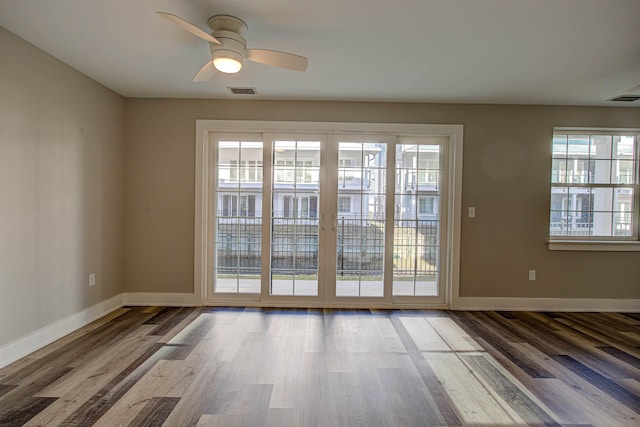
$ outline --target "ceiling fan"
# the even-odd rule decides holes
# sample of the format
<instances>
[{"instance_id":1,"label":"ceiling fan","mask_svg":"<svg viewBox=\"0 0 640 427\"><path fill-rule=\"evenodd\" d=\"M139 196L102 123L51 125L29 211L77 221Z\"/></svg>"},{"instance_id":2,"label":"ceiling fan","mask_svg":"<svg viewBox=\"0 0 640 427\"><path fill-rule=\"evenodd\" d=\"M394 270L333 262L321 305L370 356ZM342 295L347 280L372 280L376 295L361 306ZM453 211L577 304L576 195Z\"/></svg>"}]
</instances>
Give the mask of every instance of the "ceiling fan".
<instances>
[{"instance_id":1,"label":"ceiling fan","mask_svg":"<svg viewBox=\"0 0 640 427\"><path fill-rule=\"evenodd\" d=\"M208 25L212 31L211 35L196 26L173 14L164 12L156 12L156 13L194 35L208 42L210 47L211 57L200 69L192 80L197 82L208 81L213 77L217 70L226 73L237 73L241 68L245 59L251 61L282 68L299 71L305 71L309 60L305 57L289 53L271 50L259 49L246 49L247 43L243 35L247 29L247 24L240 19L229 15L215 15L209 18Z\"/></svg>"}]
</instances>

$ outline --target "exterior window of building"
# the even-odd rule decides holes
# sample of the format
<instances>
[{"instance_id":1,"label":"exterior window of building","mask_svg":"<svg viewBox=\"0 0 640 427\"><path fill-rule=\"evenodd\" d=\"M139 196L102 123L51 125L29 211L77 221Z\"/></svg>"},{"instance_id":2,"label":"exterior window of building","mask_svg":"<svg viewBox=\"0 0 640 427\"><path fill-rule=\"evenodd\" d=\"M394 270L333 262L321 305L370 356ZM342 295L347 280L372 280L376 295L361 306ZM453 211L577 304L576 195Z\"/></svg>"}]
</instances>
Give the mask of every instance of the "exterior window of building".
<instances>
[{"instance_id":1,"label":"exterior window of building","mask_svg":"<svg viewBox=\"0 0 640 427\"><path fill-rule=\"evenodd\" d=\"M421 215L431 215L436 213L435 208L435 197L420 197L418 200L419 204L418 209L418 213Z\"/></svg>"},{"instance_id":2,"label":"exterior window of building","mask_svg":"<svg viewBox=\"0 0 640 427\"><path fill-rule=\"evenodd\" d=\"M340 196L338 199L338 212L341 213L347 213L351 212L351 197L347 196Z\"/></svg>"},{"instance_id":3,"label":"exterior window of building","mask_svg":"<svg viewBox=\"0 0 640 427\"><path fill-rule=\"evenodd\" d=\"M438 178L439 164L438 159L420 159L418 166L418 184L437 183Z\"/></svg>"},{"instance_id":4,"label":"exterior window of building","mask_svg":"<svg viewBox=\"0 0 640 427\"><path fill-rule=\"evenodd\" d=\"M317 196L298 196L299 204L299 210L301 218L317 218L317 203L318 199Z\"/></svg>"},{"instance_id":5,"label":"exterior window of building","mask_svg":"<svg viewBox=\"0 0 640 427\"><path fill-rule=\"evenodd\" d=\"M229 173L230 173L229 177L231 181L237 181L238 179L238 161L236 160L230 160L229 165L230 163L230 168Z\"/></svg>"},{"instance_id":6,"label":"exterior window of building","mask_svg":"<svg viewBox=\"0 0 640 427\"><path fill-rule=\"evenodd\" d=\"M312 175L313 167L313 160L297 160L296 163L296 183L310 183L313 179Z\"/></svg>"},{"instance_id":7,"label":"exterior window of building","mask_svg":"<svg viewBox=\"0 0 640 427\"><path fill-rule=\"evenodd\" d=\"M283 202L282 217L287 218L291 218L295 216L294 211L294 209L293 196L283 196L282 198Z\"/></svg>"},{"instance_id":8,"label":"exterior window of building","mask_svg":"<svg viewBox=\"0 0 640 427\"><path fill-rule=\"evenodd\" d=\"M311 196L309 200L309 218L318 218L318 197L316 196Z\"/></svg>"},{"instance_id":9,"label":"exterior window of building","mask_svg":"<svg viewBox=\"0 0 640 427\"><path fill-rule=\"evenodd\" d=\"M588 131L570 130L555 130L553 138L551 181L550 238L555 239L588 240L638 240L638 134L631 132Z\"/></svg>"},{"instance_id":10,"label":"exterior window of building","mask_svg":"<svg viewBox=\"0 0 640 427\"><path fill-rule=\"evenodd\" d=\"M240 206L239 213L240 211L240 216L245 217L255 217L256 210L255 209L255 199L256 201L255 195L244 195L240 197Z\"/></svg>"},{"instance_id":11,"label":"exterior window of building","mask_svg":"<svg viewBox=\"0 0 640 427\"><path fill-rule=\"evenodd\" d=\"M222 217L233 217L237 216L237 199L238 199L236 195L223 195L222 200Z\"/></svg>"},{"instance_id":12,"label":"exterior window of building","mask_svg":"<svg viewBox=\"0 0 640 427\"><path fill-rule=\"evenodd\" d=\"M227 194L222 196L222 217L256 217L256 195L242 195L240 196Z\"/></svg>"},{"instance_id":13,"label":"exterior window of building","mask_svg":"<svg viewBox=\"0 0 640 427\"><path fill-rule=\"evenodd\" d=\"M277 165L275 177L275 182L280 183L287 183L292 184L293 182L294 164L293 160L277 160L275 164Z\"/></svg>"},{"instance_id":14,"label":"exterior window of building","mask_svg":"<svg viewBox=\"0 0 640 427\"><path fill-rule=\"evenodd\" d=\"M262 182L262 161L250 160L243 160L242 162L241 175L243 182L254 183Z\"/></svg>"},{"instance_id":15,"label":"exterior window of building","mask_svg":"<svg viewBox=\"0 0 640 427\"><path fill-rule=\"evenodd\" d=\"M344 158L344 157L339 159L339 173L338 171L339 188L352 188L350 189L360 188L361 184L361 176L363 172L361 167L358 164L358 159L354 158ZM356 155L361 155L361 153L355 153L345 151L341 152L341 156Z\"/></svg>"}]
</instances>

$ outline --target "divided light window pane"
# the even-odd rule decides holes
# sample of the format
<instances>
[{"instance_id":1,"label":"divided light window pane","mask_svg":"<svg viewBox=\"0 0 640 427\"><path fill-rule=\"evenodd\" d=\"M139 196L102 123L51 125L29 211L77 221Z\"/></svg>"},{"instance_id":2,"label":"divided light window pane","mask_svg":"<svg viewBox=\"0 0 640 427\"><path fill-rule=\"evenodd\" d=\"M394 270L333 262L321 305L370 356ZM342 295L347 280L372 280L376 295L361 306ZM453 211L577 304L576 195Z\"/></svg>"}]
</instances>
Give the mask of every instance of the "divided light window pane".
<instances>
[{"instance_id":1,"label":"divided light window pane","mask_svg":"<svg viewBox=\"0 0 640 427\"><path fill-rule=\"evenodd\" d=\"M215 191L217 208L215 214L215 234L216 256L214 268L215 280L214 293L234 293L255 294L260 293L262 230L262 161L263 143L259 141L218 141L216 156L217 184Z\"/></svg>"},{"instance_id":2,"label":"divided light window pane","mask_svg":"<svg viewBox=\"0 0 640 427\"><path fill-rule=\"evenodd\" d=\"M549 234L554 238L587 239L591 238L626 239L634 239L638 237L637 223L638 213L638 136L629 133L603 132L590 134L579 132L556 132L553 137L552 152L550 223Z\"/></svg>"},{"instance_id":3,"label":"divided light window pane","mask_svg":"<svg viewBox=\"0 0 640 427\"><path fill-rule=\"evenodd\" d=\"M338 163L338 211L337 216L336 297L384 297L384 272L385 228L386 219L385 210L387 144L373 140L366 142L339 142Z\"/></svg>"},{"instance_id":4,"label":"divided light window pane","mask_svg":"<svg viewBox=\"0 0 640 427\"><path fill-rule=\"evenodd\" d=\"M273 144L273 177L271 190L272 218L270 253L271 270L270 295L305 296L318 296L318 268L319 222L318 213L320 185L320 141L276 140Z\"/></svg>"},{"instance_id":5,"label":"divided light window pane","mask_svg":"<svg viewBox=\"0 0 640 427\"><path fill-rule=\"evenodd\" d=\"M441 177L441 147L437 145L397 144L396 149L395 210L393 256L393 296L438 296L439 252L440 245L439 238L440 223Z\"/></svg>"}]
</instances>

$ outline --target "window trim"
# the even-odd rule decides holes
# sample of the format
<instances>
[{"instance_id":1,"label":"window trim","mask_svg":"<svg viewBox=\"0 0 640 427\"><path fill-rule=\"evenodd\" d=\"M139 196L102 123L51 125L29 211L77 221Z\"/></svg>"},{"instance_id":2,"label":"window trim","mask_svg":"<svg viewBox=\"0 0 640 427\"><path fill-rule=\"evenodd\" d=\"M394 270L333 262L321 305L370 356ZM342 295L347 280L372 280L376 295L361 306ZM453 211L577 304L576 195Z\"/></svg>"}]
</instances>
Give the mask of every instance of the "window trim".
<instances>
[{"instance_id":1,"label":"window trim","mask_svg":"<svg viewBox=\"0 0 640 427\"><path fill-rule=\"evenodd\" d=\"M640 242L636 241L622 240L618 241L604 240L548 240L548 250L565 251L615 251L619 252L636 251L640 251Z\"/></svg>"},{"instance_id":2,"label":"window trim","mask_svg":"<svg viewBox=\"0 0 640 427\"><path fill-rule=\"evenodd\" d=\"M572 127L554 127L553 135L560 133L599 135L632 135L636 138L635 151L635 174L636 180L634 184L624 185L634 187L634 208L632 212L633 218L634 236L559 236L550 234L551 220L551 204L549 205L548 234L548 250L569 251L640 251L640 129L630 128L594 128ZM583 187L590 188L597 187L616 188L618 185L613 185L574 183L558 183L562 184L568 184L568 187ZM550 196L555 183L550 181ZM551 155L551 165L554 159L552 150ZM553 177L553 165L549 174Z\"/></svg>"}]
</instances>

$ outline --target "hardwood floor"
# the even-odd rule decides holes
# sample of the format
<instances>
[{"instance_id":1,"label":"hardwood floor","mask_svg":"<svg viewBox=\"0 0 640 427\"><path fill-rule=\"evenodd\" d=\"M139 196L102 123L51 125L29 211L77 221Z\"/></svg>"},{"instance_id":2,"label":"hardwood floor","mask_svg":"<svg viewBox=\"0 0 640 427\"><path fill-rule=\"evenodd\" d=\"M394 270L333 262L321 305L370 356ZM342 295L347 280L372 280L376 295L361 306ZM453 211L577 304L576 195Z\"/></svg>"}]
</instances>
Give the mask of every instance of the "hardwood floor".
<instances>
[{"instance_id":1,"label":"hardwood floor","mask_svg":"<svg viewBox=\"0 0 640 427\"><path fill-rule=\"evenodd\" d=\"M19 426L315 426L635 426L640 426L640 315L612 313L566 313L333 310L125 307L0 370L0 426Z\"/></svg>"}]
</instances>

